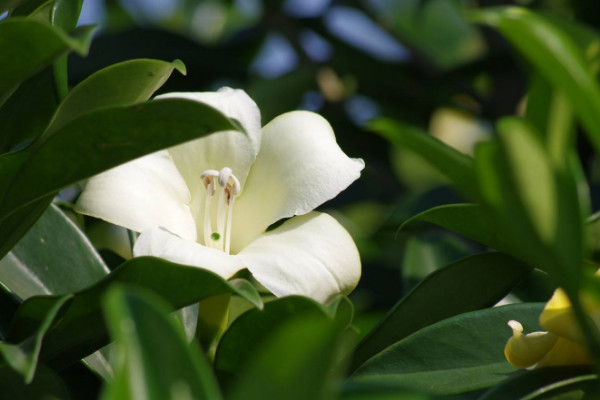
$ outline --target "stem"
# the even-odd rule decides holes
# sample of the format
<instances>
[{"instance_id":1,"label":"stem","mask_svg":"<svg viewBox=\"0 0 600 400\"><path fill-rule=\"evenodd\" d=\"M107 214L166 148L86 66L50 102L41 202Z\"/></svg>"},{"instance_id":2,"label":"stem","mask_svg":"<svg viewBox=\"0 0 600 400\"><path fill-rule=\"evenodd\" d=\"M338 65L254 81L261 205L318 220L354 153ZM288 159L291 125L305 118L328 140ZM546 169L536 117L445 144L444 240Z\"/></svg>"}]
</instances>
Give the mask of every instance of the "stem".
<instances>
[{"instance_id":1,"label":"stem","mask_svg":"<svg viewBox=\"0 0 600 400\"><path fill-rule=\"evenodd\" d=\"M227 326L229 314L229 306L231 294L227 293L210 297L204 300L199 303L198 320L196 331L196 337L207 354L210 360L214 359L217 343Z\"/></svg>"}]
</instances>

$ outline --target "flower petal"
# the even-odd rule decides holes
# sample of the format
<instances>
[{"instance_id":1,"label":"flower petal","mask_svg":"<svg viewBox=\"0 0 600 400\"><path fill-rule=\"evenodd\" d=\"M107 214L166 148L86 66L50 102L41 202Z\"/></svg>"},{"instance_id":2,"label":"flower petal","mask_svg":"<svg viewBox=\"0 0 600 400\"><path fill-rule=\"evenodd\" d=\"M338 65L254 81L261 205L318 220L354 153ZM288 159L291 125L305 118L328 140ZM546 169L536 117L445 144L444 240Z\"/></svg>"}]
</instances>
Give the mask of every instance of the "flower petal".
<instances>
[{"instance_id":1,"label":"flower petal","mask_svg":"<svg viewBox=\"0 0 600 400\"><path fill-rule=\"evenodd\" d=\"M204 214L203 203L205 189L200 176L207 169L220 170L225 167L230 167L243 188L251 165L254 161L259 151L261 136L261 121L260 112L254 101L242 90L237 90L225 87L216 92L201 92L189 93L183 92L163 94L155 99L174 98L182 98L196 101L207 104L217 109L230 118L238 120L246 130L246 134L235 131L223 131L186 143L170 148L169 152L189 188L192 198L191 208L195 218L200 242L204 242L203 235Z\"/></svg>"},{"instance_id":2,"label":"flower petal","mask_svg":"<svg viewBox=\"0 0 600 400\"><path fill-rule=\"evenodd\" d=\"M102 173L88 180L75 208L78 212L108 221L135 231L141 232L153 226L162 226L188 240L196 240L196 228L194 219L189 207L190 199L189 190L167 151L159 151Z\"/></svg>"},{"instance_id":3,"label":"flower petal","mask_svg":"<svg viewBox=\"0 0 600 400\"><path fill-rule=\"evenodd\" d=\"M504 352L506 359L514 366L518 368L526 368L534 365L544 358L556 343L559 337L554 334L549 332L533 332L523 336L523 327L519 322L512 320L507 323L513 331L513 335L506 344Z\"/></svg>"},{"instance_id":4,"label":"flower petal","mask_svg":"<svg viewBox=\"0 0 600 400\"><path fill-rule=\"evenodd\" d=\"M277 117L263 128L263 134L260 152L252 168L244 191L236 202L232 240L232 250L236 252L242 249L264 231L270 225L280 219L308 213L326 201L333 198L359 177L364 165L362 160L348 158L336 143L332 128L326 120L317 114L304 111L294 111Z\"/></svg>"},{"instance_id":5,"label":"flower petal","mask_svg":"<svg viewBox=\"0 0 600 400\"><path fill-rule=\"evenodd\" d=\"M589 365L593 363L593 360L584 346L576 342L566 339L562 337L558 337L557 341L550 351L539 362L536 366L536 368L548 366L557 366L580 365Z\"/></svg>"},{"instance_id":6,"label":"flower petal","mask_svg":"<svg viewBox=\"0 0 600 400\"><path fill-rule=\"evenodd\" d=\"M539 318L540 324L543 328L558 335L566 338L572 341L583 342L582 335L578 327L578 323L572 309L571 304L564 290L559 288L554 293L551 299L547 302L545 307Z\"/></svg>"},{"instance_id":7,"label":"flower petal","mask_svg":"<svg viewBox=\"0 0 600 400\"><path fill-rule=\"evenodd\" d=\"M356 246L347 231L332 217L326 214L315 212L292 218L277 228L262 235L237 255L244 261L256 280L278 297L289 295L303 295L325 303L340 294L348 294L358 283L361 273L360 259Z\"/></svg>"},{"instance_id":8,"label":"flower petal","mask_svg":"<svg viewBox=\"0 0 600 400\"><path fill-rule=\"evenodd\" d=\"M225 279L229 279L236 273L246 267L243 262L238 256L233 256L218 250L206 247L195 242L186 240L176 235L161 227L153 227L140 235L135 244L133 252L135 257L140 256L152 256L165 259L175 263L197 267L209 270L219 275Z\"/></svg>"}]
</instances>

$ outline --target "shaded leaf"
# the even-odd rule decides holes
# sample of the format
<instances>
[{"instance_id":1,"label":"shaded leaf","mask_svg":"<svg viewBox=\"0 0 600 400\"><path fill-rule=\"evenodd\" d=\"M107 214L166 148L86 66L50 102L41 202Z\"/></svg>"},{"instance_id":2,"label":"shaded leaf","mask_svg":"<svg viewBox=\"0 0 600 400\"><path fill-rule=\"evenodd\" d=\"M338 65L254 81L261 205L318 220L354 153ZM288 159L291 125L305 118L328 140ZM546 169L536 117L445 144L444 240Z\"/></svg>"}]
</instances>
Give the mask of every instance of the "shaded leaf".
<instances>
[{"instance_id":1,"label":"shaded leaf","mask_svg":"<svg viewBox=\"0 0 600 400\"><path fill-rule=\"evenodd\" d=\"M507 362L503 353L504 344L511 335L510 328L506 325L508 320L515 319L523 323L526 331L540 330L537 320L544 304L528 303L505 306L471 312L452 317L425 328L389 347L362 365L353 376L357 381L384 385L394 385L400 388L411 388L438 394L455 394L487 388L502 381L516 369Z\"/></svg>"},{"instance_id":2,"label":"shaded leaf","mask_svg":"<svg viewBox=\"0 0 600 400\"><path fill-rule=\"evenodd\" d=\"M502 253L486 253L465 258L438 270L429 275L413 290L396 304L381 321L356 347L350 367L351 372L386 348L420 329L449 317L470 311L492 306L509 293L511 289L527 275L531 268L515 259Z\"/></svg>"},{"instance_id":3,"label":"shaded leaf","mask_svg":"<svg viewBox=\"0 0 600 400\"><path fill-rule=\"evenodd\" d=\"M28 384L32 382L36 369L43 338L45 334L59 313L71 298L71 296L64 296L55 302L44 317L39 326L29 337L17 344L13 344L4 342L0 342L0 353L3 358L3 363L7 364L16 371L21 374L25 383Z\"/></svg>"}]
</instances>

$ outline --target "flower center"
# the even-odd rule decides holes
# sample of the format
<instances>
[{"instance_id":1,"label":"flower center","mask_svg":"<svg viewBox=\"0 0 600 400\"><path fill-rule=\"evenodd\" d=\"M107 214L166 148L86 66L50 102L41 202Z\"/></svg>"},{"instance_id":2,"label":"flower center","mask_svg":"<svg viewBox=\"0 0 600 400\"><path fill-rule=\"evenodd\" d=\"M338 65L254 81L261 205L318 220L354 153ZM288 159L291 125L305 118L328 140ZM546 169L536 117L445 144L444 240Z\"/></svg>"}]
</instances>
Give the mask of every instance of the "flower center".
<instances>
[{"instance_id":1,"label":"flower center","mask_svg":"<svg viewBox=\"0 0 600 400\"><path fill-rule=\"evenodd\" d=\"M206 170L201 175L205 188L204 236L204 245L213 248L229 253L230 249L233 208L235 198L240 191L240 185L239 181L233 174L231 168L225 167L219 171L213 170ZM213 228L213 222L211 218L212 203L212 198L219 194L218 202L216 206L216 227Z\"/></svg>"}]
</instances>

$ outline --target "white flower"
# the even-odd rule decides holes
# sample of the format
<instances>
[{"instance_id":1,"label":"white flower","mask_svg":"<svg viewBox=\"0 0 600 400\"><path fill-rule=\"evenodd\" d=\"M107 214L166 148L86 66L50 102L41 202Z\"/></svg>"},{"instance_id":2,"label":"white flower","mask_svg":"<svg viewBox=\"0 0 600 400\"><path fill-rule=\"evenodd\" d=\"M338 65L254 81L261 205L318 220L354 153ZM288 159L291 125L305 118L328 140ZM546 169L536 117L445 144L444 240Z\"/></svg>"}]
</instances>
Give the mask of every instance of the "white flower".
<instances>
[{"instance_id":1,"label":"white flower","mask_svg":"<svg viewBox=\"0 0 600 400\"><path fill-rule=\"evenodd\" d=\"M346 294L355 287L360 277L360 259L353 240L343 227L329 215L312 211L322 203L334 197L359 177L364 165L362 160L348 158L337 145L331 128L327 121L317 114L301 111L290 112L279 116L261 129L259 109L244 91L224 88L216 92L192 93L172 93L158 98L184 98L208 104L241 123L247 132L225 131L152 154L102 173L88 181L76 207L79 212L96 217L141 233L134 247L134 256L151 255L179 263L208 269L227 279L246 267L259 282L277 296L299 294L325 303L340 293ZM293 217L271 231L266 231L274 222Z\"/></svg>"}]
</instances>

